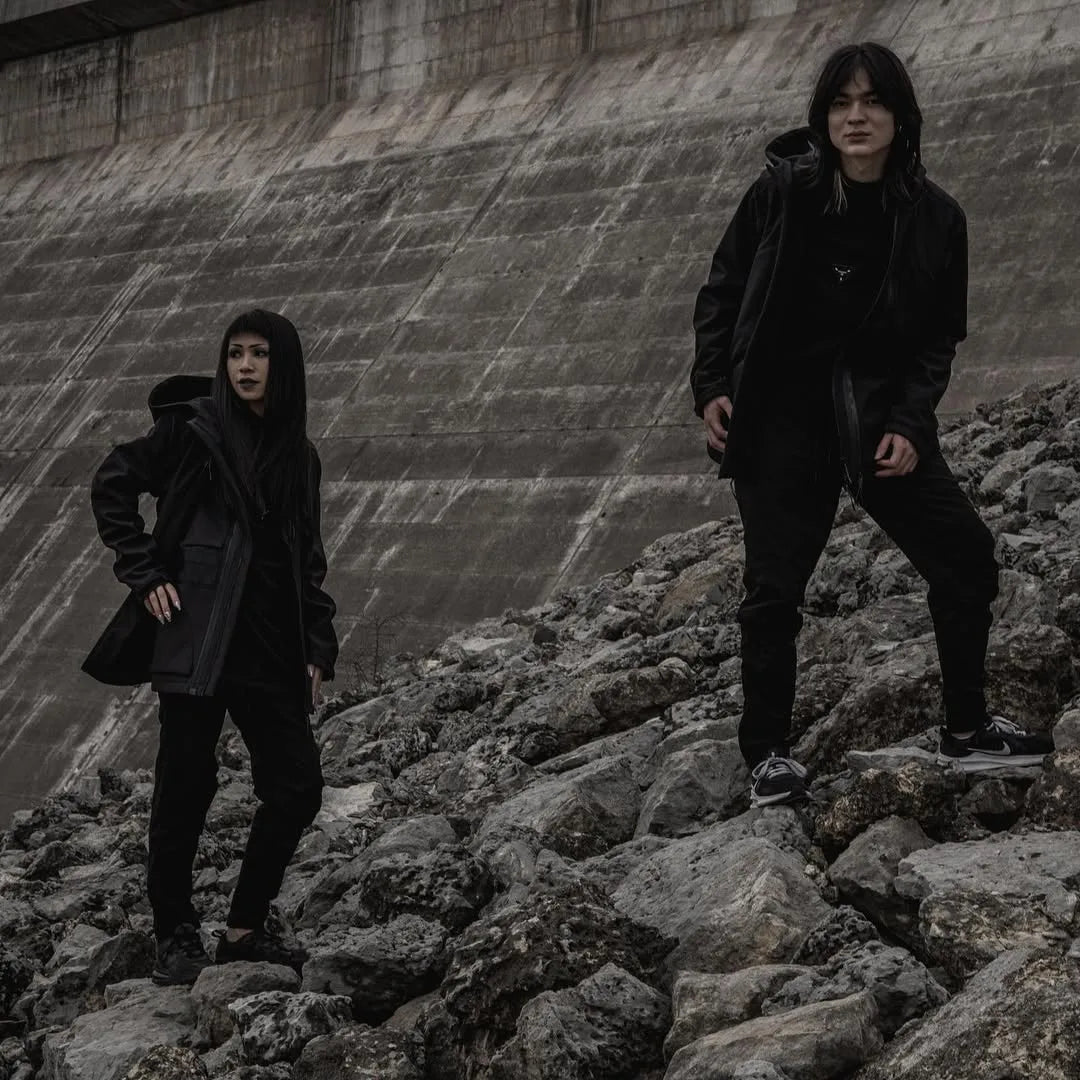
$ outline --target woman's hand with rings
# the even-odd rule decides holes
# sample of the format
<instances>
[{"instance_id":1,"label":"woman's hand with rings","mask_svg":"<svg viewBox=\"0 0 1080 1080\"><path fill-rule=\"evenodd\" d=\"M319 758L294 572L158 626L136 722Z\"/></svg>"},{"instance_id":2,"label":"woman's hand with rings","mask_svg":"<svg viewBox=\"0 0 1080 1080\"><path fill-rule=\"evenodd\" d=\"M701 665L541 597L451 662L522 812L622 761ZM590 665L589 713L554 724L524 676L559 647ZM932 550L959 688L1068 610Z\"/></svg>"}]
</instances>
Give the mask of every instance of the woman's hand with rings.
<instances>
[{"instance_id":1,"label":"woman's hand with rings","mask_svg":"<svg viewBox=\"0 0 1080 1080\"><path fill-rule=\"evenodd\" d=\"M171 622L173 609L179 613L181 609L180 599L174 586L170 583L166 583L151 590L145 597L143 603L149 613L155 617L161 625Z\"/></svg>"}]
</instances>

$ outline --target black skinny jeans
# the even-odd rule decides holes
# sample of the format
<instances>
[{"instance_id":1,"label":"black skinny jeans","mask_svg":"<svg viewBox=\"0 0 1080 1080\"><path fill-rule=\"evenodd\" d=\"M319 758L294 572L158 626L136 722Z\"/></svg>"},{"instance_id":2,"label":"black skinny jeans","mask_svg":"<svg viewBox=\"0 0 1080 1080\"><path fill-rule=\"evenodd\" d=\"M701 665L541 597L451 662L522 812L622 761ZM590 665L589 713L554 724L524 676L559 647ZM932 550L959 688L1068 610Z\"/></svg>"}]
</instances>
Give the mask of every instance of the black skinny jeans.
<instances>
[{"instance_id":1,"label":"black skinny jeans","mask_svg":"<svg viewBox=\"0 0 1080 1080\"><path fill-rule=\"evenodd\" d=\"M169 935L180 923L200 924L191 900L193 864L205 819L217 787L216 745L227 709L250 752L255 794L261 802L254 816L228 919L229 926L261 929L304 829L313 821L321 805L322 777L318 751L303 706L286 695L251 689L229 689L212 698L160 693L160 737L149 831L148 891L158 938Z\"/></svg>"},{"instance_id":2,"label":"black skinny jeans","mask_svg":"<svg viewBox=\"0 0 1080 1080\"><path fill-rule=\"evenodd\" d=\"M741 629L744 708L739 730L740 748L751 768L773 751L787 755L796 677L796 638L803 621L799 611L808 582L829 537L841 489L841 467L835 443L780 438L764 451L756 477L736 480L735 491L744 529L746 596L737 614ZM933 622L941 669L946 725L952 731L972 730L986 717L984 665L991 619L990 605L997 593L998 574L993 537L958 484L940 453L936 451L905 477L865 477L861 505L908 558L929 586L928 603Z\"/></svg>"}]
</instances>

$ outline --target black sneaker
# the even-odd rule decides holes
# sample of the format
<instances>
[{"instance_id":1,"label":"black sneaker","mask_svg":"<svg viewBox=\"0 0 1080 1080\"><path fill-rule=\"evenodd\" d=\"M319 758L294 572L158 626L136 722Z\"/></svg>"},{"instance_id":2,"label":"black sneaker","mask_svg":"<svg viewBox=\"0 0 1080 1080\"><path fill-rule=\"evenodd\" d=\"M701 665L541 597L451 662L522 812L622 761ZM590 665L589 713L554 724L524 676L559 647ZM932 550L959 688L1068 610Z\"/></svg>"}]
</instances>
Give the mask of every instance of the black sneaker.
<instances>
[{"instance_id":1,"label":"black sneaker","mask_svg":"<svg viewBox=\"0 0 1080 1080\"><path fill-rule=\"evenodd\" d=\"M158 939L156 950L156 961L151 977L156 985L186 985L194 983L201 971L212 963L203 946L197 927L189 923L183 923L176 927L172 934Z\"/></svg>"},{"instance_id":2,"label":"black sneaker","mask_svg":"<svg viewBox=\"0 0 1080 1080\"><path fill-rule=\"evenodd\" d=\"M302 949L289 945L281 935L266 929L249 931L235 941L228 940L225 929L218 931L218 940L215 952L215 963L220 964L241 961L270 963L291 967L299 973L306 957Z\"/></svg>"},{"instance_id":3,"label":"black sneaker","mask_svg":"<svg viewBox=\"0 0 1080 1080\"><path fill-rule=\"evenodd\" d=\"M793 759L773 753L754 768L751 775L751 806L756 807L801 801L808 797L805 782L808 770Z\"/></svg>"},{"instance_id":4,"label":"black sneaker","mask_svg":"<svg viewBox=\"0 0 1080 1080\"><path fill-rule=\"evenodd\" d=\"M1037 733L1029 734L1017 725L999 716L993 716L968 739L960 739L942 728L937 763L944 765L951 765L967 772L985 770L1005 766L1029 766L1041 764L1045 755L1053 751L1053 742L1049 736Z\"/></svg>"}]
</instances>

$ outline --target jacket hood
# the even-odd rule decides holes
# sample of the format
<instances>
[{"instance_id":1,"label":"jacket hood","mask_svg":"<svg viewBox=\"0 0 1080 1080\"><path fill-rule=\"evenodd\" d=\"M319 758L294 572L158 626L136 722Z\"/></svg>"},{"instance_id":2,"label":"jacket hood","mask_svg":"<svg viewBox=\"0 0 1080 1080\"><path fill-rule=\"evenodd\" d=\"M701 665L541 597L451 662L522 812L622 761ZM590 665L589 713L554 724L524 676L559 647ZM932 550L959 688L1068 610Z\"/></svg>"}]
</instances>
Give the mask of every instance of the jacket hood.
<instances>
[{"instance_id":1,"label":"jacket hood","mask_svg":"<svg viewBox=\"0 0 1080 1080\"><path fill-rule=\"evenodd\" d=\"M787 132L771 140L766 146L765 153L768 168L788 178L798 187L811 186L819 181L822 155L818 138L810 127L801 127Z\"/></svg>"},{"instance_id":2,"label":"jacket hood","mask_svg":"<svg viewBox=\"0 0 1080 1080\"><path fill-rule=\"evenodd\" d=\"M148 397L148 405L154 420L158 420L164 413L174 409L184 409L193 410L196 402L200 399L209 399L213 381L211 376L181 374L169 377L153 388Z\"/></svg>"}]
</instances>

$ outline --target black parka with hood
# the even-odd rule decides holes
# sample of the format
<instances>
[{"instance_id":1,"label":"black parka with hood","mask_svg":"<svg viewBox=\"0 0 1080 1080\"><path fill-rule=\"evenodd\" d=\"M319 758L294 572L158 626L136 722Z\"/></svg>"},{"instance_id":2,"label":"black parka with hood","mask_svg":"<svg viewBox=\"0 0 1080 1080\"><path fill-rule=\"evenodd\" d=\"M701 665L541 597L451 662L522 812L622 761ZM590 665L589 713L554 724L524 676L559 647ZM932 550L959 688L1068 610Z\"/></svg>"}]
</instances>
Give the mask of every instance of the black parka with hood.
<instances>
[{"instance_id":1,"label":"black parka with hood","mask_svg":"<svg viewBox=\"0 0 1080 1080\"><path fill-rule=\"evenodd\" d=\"M83 670L100 681L117 686L150 682L156 691L211 696L218 689L253 549L250 522L229 507L246 505L224 451L218 418L209 396L210 378L177 375L156 387L149 397L155 424L147 435L114 448L97 472L91 486L91 501L101 539L117 554L113 572L132 591L83 663ZM289 543L306 662L322 669L325 681L333 678L338 647L332 621L337 607L322 588L327 566L320 531L320 463L315 447L308 443L308 513ZM143 598L157 585L174 582L183 606L167 625L159 625L143 606ZM146 492L157 498L157 521L149 535L139 511L139 495ZM306 672L296 672L297 689L303 692ZM226 501L224 489L231 488L235 497Z\"/></svg>"},{"instance_id":2,"label":"black parka with hood","mask_svg":"<svg viewBox=\"0 0 1080 1080\"><path fill-rule=\"evenodd\" d=\"M850 488L858 494L863 476L873 473L873 452L886 430L909 438L922 459L937 451L936 407L948 384L957 343L966 337L967 223L959 204L919 172L910 199L889 198L892 239L886 274L874 303L856 333L836 342L832 378L834 416ZM728 396L734 404L725 454L709 453L721 463L720 477L752 475L755 465L753 448L769 398L789 368L783 349L791 334L793 267L799 258L805 214L823 212L829 183L814 132L804 127L776 139L766 148L767 168L745 194L714 255L708 279L698 294L694 315L696 347L690 381L697 415L718 396Z\"/></svg>"}]
</instances>

